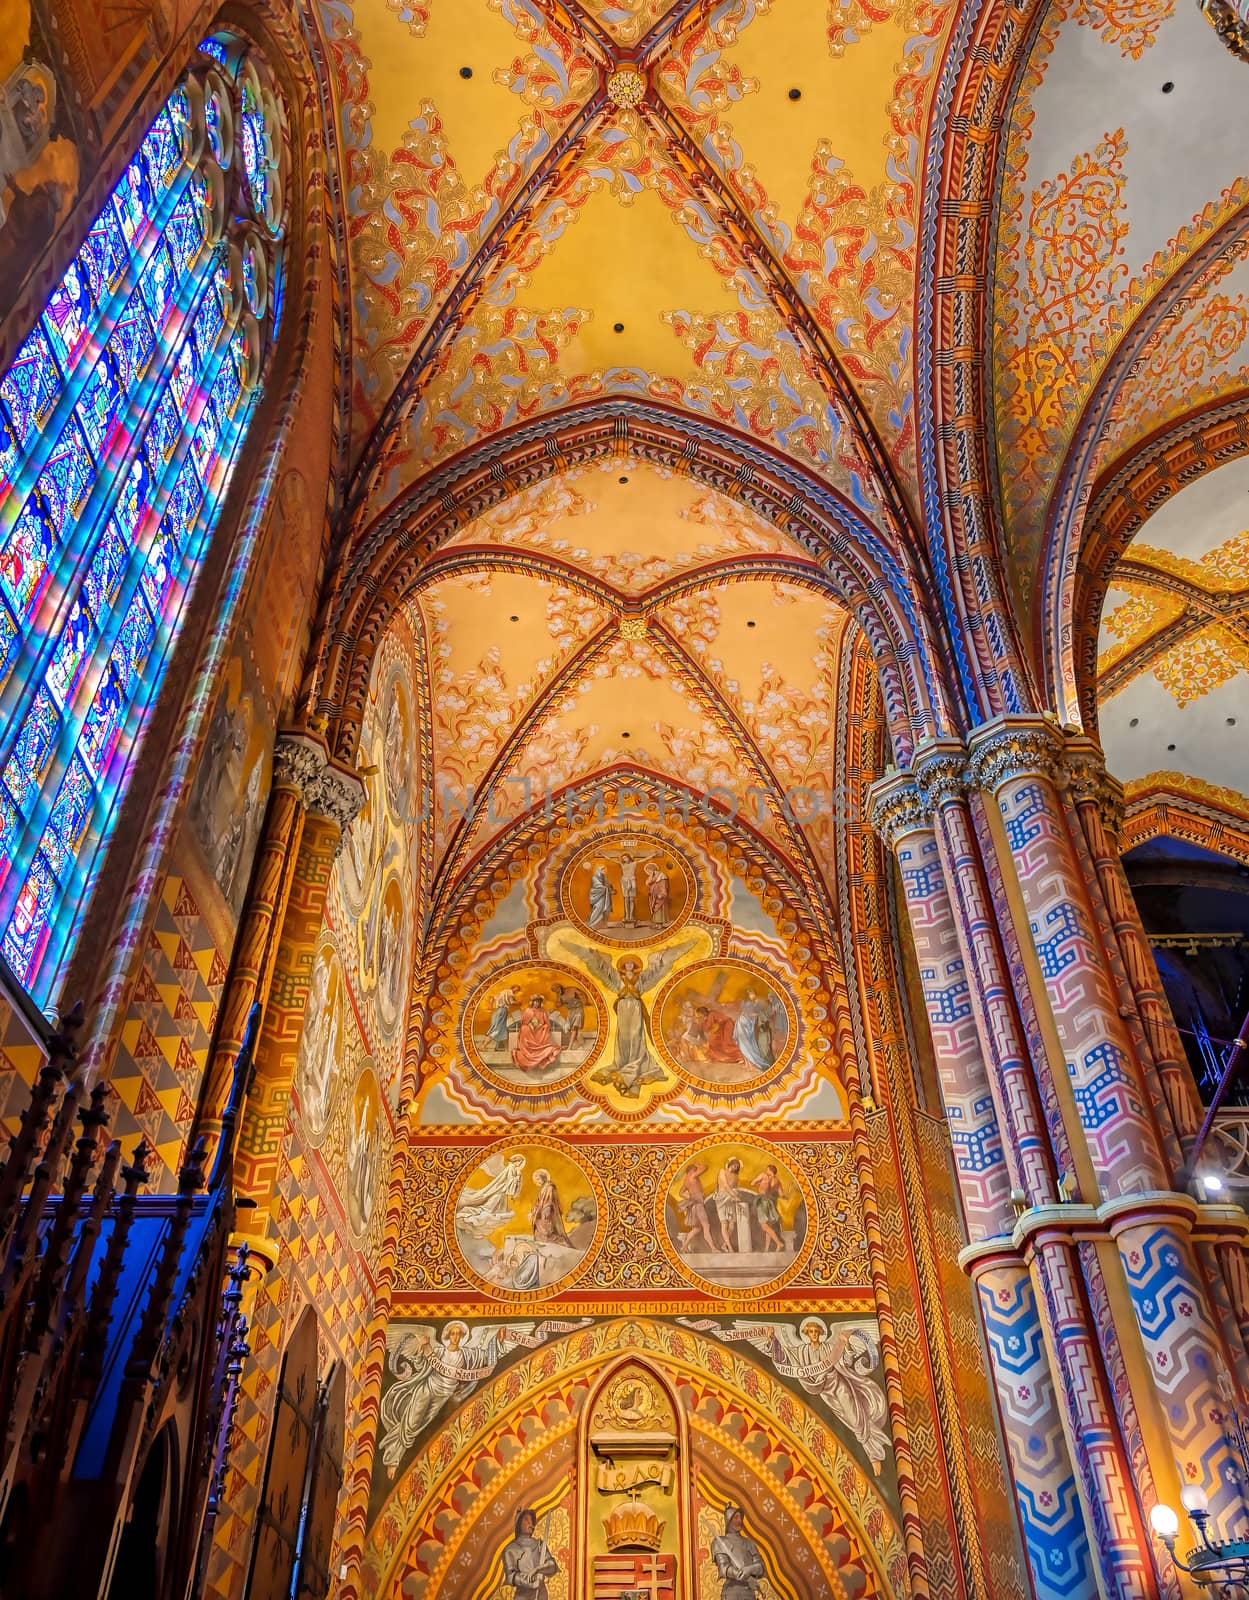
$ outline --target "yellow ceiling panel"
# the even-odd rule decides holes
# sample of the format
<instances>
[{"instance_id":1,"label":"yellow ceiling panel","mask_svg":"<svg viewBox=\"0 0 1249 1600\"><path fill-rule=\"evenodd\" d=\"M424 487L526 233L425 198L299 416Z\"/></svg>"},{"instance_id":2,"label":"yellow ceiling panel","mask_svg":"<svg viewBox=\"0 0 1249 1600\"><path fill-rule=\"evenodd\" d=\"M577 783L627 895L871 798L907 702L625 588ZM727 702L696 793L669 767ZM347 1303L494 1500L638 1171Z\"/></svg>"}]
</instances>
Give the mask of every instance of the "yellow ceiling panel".
<instances>
[{"instance_id":1,"label":"yellow ceiling panel","mask_svg":"<svg viewBox=\"0 0 1249 1600\"><path fill-rule=\"evenodd\" d=\"M668 311L729 312L740 309L735 294L674 221L672 214L655 191L642 191L629 205L621 204L605 186L591 196L576 219L533 273L521 299L526 305L579 307L593 313L562 353L562 369L570 375L623 366L694 382L701 375L691 353L663 317ZM623 332L615 333L615 323L623 323Z\"/></svg>"},{"instance_id":2,"label":"yellow ceiling panel","mask_svg":"<svg viewBox=\"0 0 1249 1600\"><path fill-rule=\"evenodd\" d=\"M521 45L513 27L484 0L431 0L428 23L421 34L415 36L385 0L360 0L355 13L365 55L369 58L369 97L374 107L371 128L374 145L388 155L398 147L422 100L432 100L443 126L447 151L458 172L471 184L478 183L489 171L497 153L505 150L520 121L522 106L510 90L494 81L494 70L516 57ZM471 79L460 76L463 67L472 69Z\"/></svg>"},{"instance_id":3,"label":"yellow ceiling panel","mask_svg":"<svg viewBox=\"0 0 1249 1600\"><path fill-rule=\"evenodd\" d=\"M727 121L782 220L795 223L807 198L812 162L821 138L829 140L833 153L867 187L885 179L886 141L890 129L889 108L908 33L894 22L876 24L838 58L829 53L828 7L808 0L792 0L757 15L723 59L759 82L759 88L733 106ZM793 88L800 90L800 100L788 98Z\"/></svg>"}]
</instances>

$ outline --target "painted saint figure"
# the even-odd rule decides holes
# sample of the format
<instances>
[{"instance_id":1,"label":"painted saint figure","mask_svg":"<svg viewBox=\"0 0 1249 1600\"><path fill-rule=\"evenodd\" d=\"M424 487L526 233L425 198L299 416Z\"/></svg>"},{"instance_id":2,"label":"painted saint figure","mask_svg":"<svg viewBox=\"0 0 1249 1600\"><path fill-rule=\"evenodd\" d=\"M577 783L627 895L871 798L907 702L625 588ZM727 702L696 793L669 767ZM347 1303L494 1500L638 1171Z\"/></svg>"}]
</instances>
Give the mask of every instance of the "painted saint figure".
<instances>
[{"instance_id":1,"label":"painted saint figure","mask_svg":"<svg viewBox=\"0 0 1249 1600\"><path fill-rule=\"evenodd\" d=\"M679 1200L686 1237L685 1243L694 1242L700 1233L709 1251L715 1252L716 1246L707 1207L707 1198L702 1186L701 1178L707 1169L705 1163L690 1162L686 1168L679 1190Z\"/></svg>"},{"instance_id":2,"label":"painted saint figure","mask_svg":"<svg viewBox=\"0 0 1249 1600\"><path fill-rule=\"evenodd\" d=\"M614 903L614 893L612 885L607 876L606 863L601 861L596 863L592 873L589 894L590 911L588 920L591 927L599 927L610 920Z\"/></svg>"},{"instance_id":3,"label":"painted saint figure","mask_svg":"<svg viewBox=\"0 0 1249 1600\"><path fill-rule=\"evenodd\" d=\"M455 1230L476 1238L486 1238L498 1228L511 1220L514 1214L511 1205L521 1192L526 1159L522 1153L513 1151L503 1163L498 1157L489 1157L482 1167L490 1174L488 1183L480 1188L464 1189L458 1197L455 1213Z\"/></svg>"},{"instance_id":4,"label":"painted saint figure","mask_svg":"<svg viewBox=\"0 0 1249 1600\"><path fill-rule=\"evenodd\" d=\"M691 1323L695 1328L712 1331L721 1339L746 1341L768 1356L781 1377L798 1381L806 1392L820 1399L867 1456L876 1474L889 1455L888 1408L883 1387L872 1376L880 1365L879 1346L875 1335L862 1325L835 1326L831 1333L828 1324L820 1317L808 1316L796 1328L782 1323L752 1323L739 1321L724 1330L712 1322Z\"/></svg>"},{"instance_id":5,"label":"painted saint figure","mask_svg":"<svg viewBox=\"0 0 1249 1600\"><path fill-rule=\"evenodd\" d=\"M741 1161L733 1156L721 1169L716 1181L715 1198L718 1220L726 1248L741 1254L753 1252L752 1219L754 1209L754 1196L740 1185Z\"/></svg>"},{"instance_id":6,"label":"painted saint figure","mask_svg":"<svg viewBox=\"0 0 1249 1600\"><path fill-rule=\"evenodd\" d=\"M786 1247L782 1233L782 1220L778 1204L784 1192L775 1164L769 1164L750 1186L756 1196L755 1213L765 1238L765 1249L784 1251Z\"/></svg>"},{"instance_id":7,"label":"painted saint figure","mask_svg":"<svg viewBox=\"0 0 1249 1600\"><path fill-rule=\"evenodd\" d=\"M516 1512L514 1537L503 1550L503 1584L512 1587L515 1600L548 1600L547 1578L557 1575L560 1569L550 1552L545 1538L536 1537L537 1517L532 1508L522 1508Z\"/></svg>"},{"instance_id":8,"label":"painted saint figure","mask_svg":"<svg viewBox=\"0 0 1249 1600\"><path fill-rule=\"evenodd\" d=\"M512 1050L512 1060L514 1065L526 1071L538 1070L559 1059L563 1046L562 1040L552 1027L552 1015L547 1010L542 995L533 994L522 1012L516 1042Z\"/></svg>"},{"instance_id":9,"label":"painted saint figure","mask_svg":"<svg viewBox=\"0 0 1249 1600\"><path fill-rule=\"evenodd\" d=\"M531 1229L534 1240L539 1243L557 1243L567 1245L571 1243L564 1226L562 1205L552 1177L544 1167L535 1171L533 1181L538 1192L531 1208Z\"/></svg>"},{"instance_id":10,"label":"painted saint figure","mask_svg":"<svg viewBox=\"0 0 1249 1600\"><path fill-rule=\"evenodd\" d=\"M490 1050L501 1052L507 1049L512 1007L515 1005L515 990L507 987L497 995L493 1002L489 1025L485 1038L485 1043Z\"/></svg>"},{"instance_id":11,"label":"painted saint figure","mask_svg":"<svg viewBox=\"0 0 1249 1600\"><path fill-rule=\"evenodd\" d=\"M650 1015L644 996L665 978L676 961L695 945L693 939L651 955L645 965L635 956L622 957L614 966L603 953L586 946L570 944L568 948L583 959L592 972L615 994L616 1036L613 1060L593 1074L593 1081L610 1085L627 1098L637 1098L643 1085L664 1080L665 1074L652 1052Z\"/></svg>"},{"instance_id":12,"label":"painted saint figure","mask_svg":"<svg viewBox=\"0 0 1249 1600\"><path fill-rule=\"evenodd\" d=\"M730 1504L725 1508L724 1532L712 1539L711 1554L722 1583L720 1600L756 1600L765 1571L758 1544L744 1532L744 1517L740 1508Z\"/></svg>"}]
</instances>

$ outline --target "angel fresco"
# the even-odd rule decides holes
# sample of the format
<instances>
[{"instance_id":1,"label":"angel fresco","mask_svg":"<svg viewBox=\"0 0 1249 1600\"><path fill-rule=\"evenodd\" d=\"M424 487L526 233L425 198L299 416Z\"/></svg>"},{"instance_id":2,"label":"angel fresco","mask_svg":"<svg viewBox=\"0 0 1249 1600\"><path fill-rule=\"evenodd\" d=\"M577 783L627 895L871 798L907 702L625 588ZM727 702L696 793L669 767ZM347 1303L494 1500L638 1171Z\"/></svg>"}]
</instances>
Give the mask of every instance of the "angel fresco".
<instances>
[{"instance_id":1,"label":"angel fresco","mask_svg":"<svg viewBox=\"0 0 1249 1600\"><path fill-rule=\"evenodd\" d=\"M785 1323L753 1323L739 1319L724 1328L709 1320L687 1323L700 1331L709 1331L722 1340L747 1342L767 1356L781 1378L798 1382L807 1393L819 1398L862 1447L877 1475L890 1452L887 1402L883 1389L873 1376L880 1364L879 1344L874 1331L860 1324L829 1326L821 1317L807 1316L795 1328Z\"/></svg>"},{"instance_id":2,"label":"angel fresco","mask_svg":"<svg viewBox=\"0 0 1249 1600\"><path fill-rule=\"evenodd\" d=\"M691 939L651 955L644 965L636 956L622 956L614 962L602 952L573 942L567 946L608 989L615 993L616 1035L614 1057L594 1073L592 1081L609 1085L626 1098L637 1098L643 1085L664 1080L666 1073L651 1051L651 1018L645 996L663 982L677 960L695 946L696 940Z\"/></svg>"},{"instance_id":3,"label":"angel fresco","mask_svg":"<svg viewBox=\"0 0 1249 1600\"><path fill-rule=\"evenodd\" d=\"M441 1335L431 1323L405 1327L396 1339L388 1339L388 1366L395 1380L382 1397L379 1416L381 1459L391 1480L424 1429L448 1406L460 1403L493 1374L500 1361L515 1348L537 1349L549 1337L586 1325L588 1318L571 1321L555 1320L474 1326L458 1320L448 1322Z\"/></svg>"}]
</instances>

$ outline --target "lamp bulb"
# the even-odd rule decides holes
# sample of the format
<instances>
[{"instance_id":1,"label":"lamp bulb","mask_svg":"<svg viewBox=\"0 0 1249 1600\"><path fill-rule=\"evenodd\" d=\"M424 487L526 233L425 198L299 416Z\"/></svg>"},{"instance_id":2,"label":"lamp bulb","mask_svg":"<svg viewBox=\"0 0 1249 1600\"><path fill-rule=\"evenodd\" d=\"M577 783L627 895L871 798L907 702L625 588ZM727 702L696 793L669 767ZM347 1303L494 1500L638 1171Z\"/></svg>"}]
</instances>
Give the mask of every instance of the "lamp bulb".
<instances>
[{"instance_id":1,"label":"lamp bulb","mask_svg":"<svg viewBox=\"0 0 1249 1600\"><path fill-rule=\"evenodd\" d=\"M1179 1519L1174 1509L1165 1503L1157 1503L1150 1512L1150 1522L1154 1533L1163 1540L1175 1538L1179 1528Z\"/></svg>"},{"instance_id":2,"label":"lamp bulb","mask_svg":"<svg viewBox=\"0 0 1249 1600\"><path fill-rule=\"evenodd\" d=\"M1185 1510L1191 1515L1203 1516L1208 1510L1208 1497L1202 1486L1195 1484L1184 1485L1181 1491L1181 1502Z\"/></svg>"}]
</instances>

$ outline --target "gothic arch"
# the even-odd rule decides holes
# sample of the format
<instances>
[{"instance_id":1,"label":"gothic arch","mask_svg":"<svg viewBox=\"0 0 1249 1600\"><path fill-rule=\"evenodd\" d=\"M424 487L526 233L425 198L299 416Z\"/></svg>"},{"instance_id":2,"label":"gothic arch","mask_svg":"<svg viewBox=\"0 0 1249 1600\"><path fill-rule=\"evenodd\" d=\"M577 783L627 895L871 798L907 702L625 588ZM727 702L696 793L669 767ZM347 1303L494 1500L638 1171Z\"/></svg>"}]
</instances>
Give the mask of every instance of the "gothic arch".
<instances>
[{"instance_id":1,"label":"gothic arch","mask_svg":"<svg viewBox=\"0 0 1249 1600\"><path fill-rule=\"evenodd\" d=\"M1073 573L1048 590L1040 625L1045 677L1054 706L1065 720L1078 721L1094 735L1097 729L1096 674L1097 641L1103 601L1116 564L1149 519L1178 492L1201 477L1249 453L1249 395L1239 394L1203 406L1147 436L1099 473L1091 489Z\"/></svg>"},{"instance_id":2,"label":"gothic arch","mask_svg":"<svg viewBox=\"0 0 1249 1600\"><path fill-rule=\"evenodd\" d=\"M431 556L449 536L516 492L576 466L621 453L676 469L750 506L818 559L829 573L829 590L853 612L870 640L880 673L899 759L906 759L914 741L948 728L951 716L946 667L933 627L922 574L907 553L897 551L838 494L761 444L674 409L624 399L576 405L536 424L519 425L427 475L357 534L344 549L318 623L313 673L304 690L311 711L330 722L330 745L341 760L354 752L373 657L391 616Z\"/></svg>"},{"instance_id":3,"label":"gothic arch","mask_svg":"<svg viewBox=\"0 0 1249 1600\"><path fill-rule=\"evenodd\" d=\"M802 1545L802 1573L814 1572L824 1588L800 1587L803 1600L889 1597L905 1589L905 1559L897 1512L839 1437L810 1405L734 1345L721 1344L692 1327L642 1316L572 1328L490 1379L440 1424L438 1452L417 1451L399 1473L371 1522L364 1554L365 1585L379 1599L447 1600L480 1592L514 1504L535 1504L544 1513L574 1491L567 1474L540 1473L543 1456L571 1460L582 1412L602 1386L605 1356L613 1373L628 1362L643 1363L663 1376L666 1392L675 1393L693 1455L703 1452L722 1463L715 1475L726 1484L754 1486L756 1507L771 1498Z\"/></svg>"}]
</instances>

